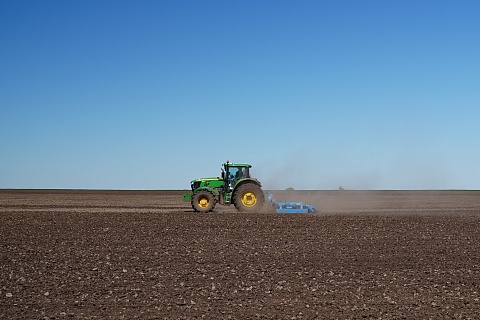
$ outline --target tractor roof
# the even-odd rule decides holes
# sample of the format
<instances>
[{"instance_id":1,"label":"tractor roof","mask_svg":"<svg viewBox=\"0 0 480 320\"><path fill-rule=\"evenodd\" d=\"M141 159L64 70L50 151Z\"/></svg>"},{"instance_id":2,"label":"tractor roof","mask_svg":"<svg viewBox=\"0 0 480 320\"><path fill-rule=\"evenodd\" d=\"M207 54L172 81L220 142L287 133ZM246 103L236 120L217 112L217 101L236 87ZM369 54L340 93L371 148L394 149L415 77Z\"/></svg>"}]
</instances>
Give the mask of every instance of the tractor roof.
<instances>
[{"instance_id":1,"label":"tractor roof","mask_svg":"<svg viewBox=\"0 0 480 320\"><path fill-rule=\"evenodd\" d=\"M243 163L232 163L228 162L225 164L229 167L246 167L250 168L253 167L249 164Z\"/></svg>"}]
</instances>

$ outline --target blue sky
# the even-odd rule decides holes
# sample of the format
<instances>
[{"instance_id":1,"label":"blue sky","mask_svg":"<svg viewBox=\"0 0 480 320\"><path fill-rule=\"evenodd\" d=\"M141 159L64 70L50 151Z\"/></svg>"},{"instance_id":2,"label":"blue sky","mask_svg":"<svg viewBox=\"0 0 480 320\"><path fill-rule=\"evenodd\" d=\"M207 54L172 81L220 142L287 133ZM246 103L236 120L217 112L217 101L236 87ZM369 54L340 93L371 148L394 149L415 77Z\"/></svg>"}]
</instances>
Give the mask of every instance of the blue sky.
<instances>
[{"instance_id":1,"label":"blue sky","mask_svg":"<svg viewBox=\"0 0 480 320\"><path fill-rule=\"evenodd\" d=\"M224 160L252 163L254 175L268 188L323 189L427 189L480 189L480 40L480 1L273 1L20 1L0 2L0 188L171 189L186 189L191 179L219 175Z\"/></svg>"}]
</instances>

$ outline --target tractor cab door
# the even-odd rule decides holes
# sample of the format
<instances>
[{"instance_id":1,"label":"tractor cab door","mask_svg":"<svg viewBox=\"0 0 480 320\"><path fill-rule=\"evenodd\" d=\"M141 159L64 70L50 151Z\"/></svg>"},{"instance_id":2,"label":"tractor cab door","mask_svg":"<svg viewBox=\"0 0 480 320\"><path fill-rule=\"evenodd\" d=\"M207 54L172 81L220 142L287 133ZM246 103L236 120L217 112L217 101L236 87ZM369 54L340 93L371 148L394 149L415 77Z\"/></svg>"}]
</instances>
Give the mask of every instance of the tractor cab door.
<instances>
[{"instance_id":1,"label":"tractor cab door","mask_svg":"<svg viewBox=\"0 0 480 320\"><path fill-rule=\"evenodd\" d=\"M245 172L244 167L228 167L226 174L226 183L228 187L229 190L233 190L237 182L241 179L245 177Z\"/></svg>"}]
</instances>

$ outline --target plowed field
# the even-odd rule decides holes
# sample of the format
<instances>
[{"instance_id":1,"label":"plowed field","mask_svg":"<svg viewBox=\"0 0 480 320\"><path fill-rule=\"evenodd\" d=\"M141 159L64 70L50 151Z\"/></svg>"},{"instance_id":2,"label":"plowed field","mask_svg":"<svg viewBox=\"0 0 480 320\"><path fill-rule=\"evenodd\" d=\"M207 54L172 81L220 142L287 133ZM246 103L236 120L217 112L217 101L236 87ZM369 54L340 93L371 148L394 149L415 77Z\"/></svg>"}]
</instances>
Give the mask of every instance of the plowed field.
<instances>
[{"instance_id":1,"label":"plowed field","mask_svg":"<svg viewBox=\"0 0 480 320\"><path fill-rule=\"evenodd\" d=\"M213 213L195 214L189 204L183 202L179 191L93 191L71 190L0 190L0 319L151 319L421 319L478 319L480 312L480 192L468 191L300 191L275 193L277 200L303 201L315 204L320 213L313 215L280 215L265 213L238 213L232 208L217 207Z\"/></svg>"}]
</instances>

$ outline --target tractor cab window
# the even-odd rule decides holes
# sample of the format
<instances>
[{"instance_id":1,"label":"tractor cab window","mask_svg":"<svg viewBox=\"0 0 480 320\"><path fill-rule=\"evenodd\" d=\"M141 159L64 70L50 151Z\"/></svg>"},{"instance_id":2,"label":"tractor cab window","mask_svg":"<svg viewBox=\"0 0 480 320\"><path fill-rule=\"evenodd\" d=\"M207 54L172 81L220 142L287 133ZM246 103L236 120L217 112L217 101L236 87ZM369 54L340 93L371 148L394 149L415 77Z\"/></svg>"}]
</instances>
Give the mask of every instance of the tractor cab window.
<instances>
[{"instance_id":1,"label":"tractor cab window","mask_svg":"<svg viewBox=\"0 0 480 320\"><path fill-rule=\"evenodd\" d=\"M243 178L244 174L244 168L240 167L230 167L229 170L229 179L236 180Z\"/></svg>"},{"instance_id":2,"label":"tractor cab window","mask_svg":"<svg viewBox=\"0 0 480 320\"><path fill-rule=\"evenodd\" d=\"M236 179L240 179L244 177L244 168L237 168Z\"/></svg>"}]
</instances>

